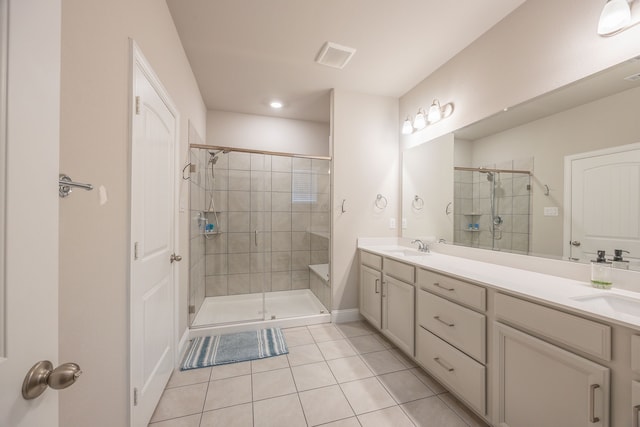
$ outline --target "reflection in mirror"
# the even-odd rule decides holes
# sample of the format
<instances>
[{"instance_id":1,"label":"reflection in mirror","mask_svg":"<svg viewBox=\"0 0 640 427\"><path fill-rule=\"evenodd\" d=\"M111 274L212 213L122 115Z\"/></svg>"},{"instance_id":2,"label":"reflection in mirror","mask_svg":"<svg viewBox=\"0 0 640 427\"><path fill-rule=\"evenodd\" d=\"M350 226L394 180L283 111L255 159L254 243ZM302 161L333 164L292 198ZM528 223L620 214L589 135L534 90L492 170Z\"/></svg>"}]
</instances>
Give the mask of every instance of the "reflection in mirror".
<instances>
[{"instance_id":1,"label":"reflection in mirror","mask_svg":"<svg viewBox=\"0 0 640 427\"><path fill-rule=\"evenodd\" d=\"M462 193L456 192L455 214L476 213L473 209L482 209L483 215L475 219L458 218L453 225L458 234L456 242L494 250L514 250L519 253L527 252L531 255L559 258L565 257L571 240L571 232L565 229L565 215L570 222L571 209L565 205L566 186L564 165L565 157L640 142L640 120L636 117L640 107L640 60L633 59L610 69L520 105L454 132L454 162L444 157L440 163L449 162L450 167L516 169L530 172L528 252L518 235L516 247L507 248L501 241L496 245L493 239L490 209L490 182L479 172L468 171L471 175L463 178L460 170L456 176L472 184L477 181L478 189L466 190L455 184L453 178L448 182L441 177L425 177L426 180L439 179L441 187L449 186L459 191L478 191L478 204L482 198L484 206L464 206ZM405 152L404 177L411 176L414 172L409 170L422 163L417 158L422 147L432 142L428 142ZM618 190L629 187L628 182L617 182L608 179L603 185ZM403 217L414 195L403 192ZM443 235L443 230L431 228L420 233L439 237ZM624 258L638 262L640 253L629 252ZM605 244L627 251L627 247L617 247L615 238ZM635 239L637 230L627 229L626 236ZM478 231L467 232L468 226L478 223ZM517 224L517 229L523 232L526 227L524 221ZM415 236L409 228L402 233L407 237ZM488 196L480 198L481 184ZM579 260L589 261L589 255L584 255ZM482 237L483 225L486 231L487 237ZM607 251L607 257L611 258L614 253ZM509 174L500 173L501 180ZM516 224L511 223L512 234ZM506 232L506 226L502 229L503 237Z\"/></svg>"},{"instance_id":2,"label":"reflection in mirror","mask_svg":"<svg viewBox=\"0 0 640 427\"><path fill-rule=\"evenodd\" d=\"M0 225L0 329L0 358L5 356L5 323L4 325L6 301L5 303L4 278L5 256L4 249L5 231L4 227L5 223L4 215L5 209L5 180L6 158L6 123L7 113L6 109L7 105L7 64L8 16L7 12L8 4L7 0L0 0Z\"/></svg>"}]
</instances>

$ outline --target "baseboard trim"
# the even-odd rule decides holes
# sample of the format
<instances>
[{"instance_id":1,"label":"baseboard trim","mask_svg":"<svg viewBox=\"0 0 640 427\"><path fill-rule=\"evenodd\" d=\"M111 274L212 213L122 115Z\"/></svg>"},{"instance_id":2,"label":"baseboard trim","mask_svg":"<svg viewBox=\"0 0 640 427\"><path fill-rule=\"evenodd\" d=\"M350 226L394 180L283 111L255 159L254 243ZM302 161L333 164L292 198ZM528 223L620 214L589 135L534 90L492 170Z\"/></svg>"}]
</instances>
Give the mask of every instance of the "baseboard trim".
<instances>
[{"instance_id":1,"label":"baseboard trim","mask_svg":"<svg viewBox=\"0 0 640 427\"><path fill-rule=\"evenodd\" d=\"M353 309L337 310L332 310L331 315L331 319L332 323L342 323L358 321L363 319L360 313L358 307Z\"/></svg>"}]
</instances>

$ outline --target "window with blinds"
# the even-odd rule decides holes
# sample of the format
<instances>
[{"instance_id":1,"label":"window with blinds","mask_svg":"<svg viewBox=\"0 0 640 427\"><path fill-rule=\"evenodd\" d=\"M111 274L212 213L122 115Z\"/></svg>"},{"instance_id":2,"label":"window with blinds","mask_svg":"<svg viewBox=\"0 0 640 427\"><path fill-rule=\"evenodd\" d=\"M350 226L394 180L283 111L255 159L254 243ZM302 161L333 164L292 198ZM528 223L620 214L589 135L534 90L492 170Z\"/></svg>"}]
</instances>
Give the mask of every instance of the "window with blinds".
<instances>
[{"instance_id":1,"label":"window with blinds","mask_svg":"<svg viewBox=\"0 0 640 427\"><path fill-rule=\"evenodd\" d=\"M317 202L317 175L309 173L309 171L294 170L292 177L292 203L313 203Z\"/></svg>"}]
</instances>

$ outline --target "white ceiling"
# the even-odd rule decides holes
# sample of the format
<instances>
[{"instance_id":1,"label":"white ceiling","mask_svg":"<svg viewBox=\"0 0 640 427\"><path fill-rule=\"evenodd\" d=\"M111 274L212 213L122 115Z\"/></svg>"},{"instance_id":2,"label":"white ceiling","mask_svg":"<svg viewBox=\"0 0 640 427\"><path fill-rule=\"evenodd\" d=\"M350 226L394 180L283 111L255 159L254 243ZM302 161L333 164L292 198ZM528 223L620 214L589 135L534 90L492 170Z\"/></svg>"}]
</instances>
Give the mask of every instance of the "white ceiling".
<instances>
[{"instance_id":1,"label":"white ceiling","mask_svg":"<svg viewBox=\"0 0 640 427\"><path fill-rule=\"evenodd\" d=\"M266 115L325 122L329 121L329 90L333 88L385 96L400 97L524 2L524 0L283 0L166 0L208 109ZM343 70L335 69L314 63L317 53L326 40L358 49L354 56ZM267 105L273 99L280 99L286 106L277 112Z\"/></svg>"}]
</instances>

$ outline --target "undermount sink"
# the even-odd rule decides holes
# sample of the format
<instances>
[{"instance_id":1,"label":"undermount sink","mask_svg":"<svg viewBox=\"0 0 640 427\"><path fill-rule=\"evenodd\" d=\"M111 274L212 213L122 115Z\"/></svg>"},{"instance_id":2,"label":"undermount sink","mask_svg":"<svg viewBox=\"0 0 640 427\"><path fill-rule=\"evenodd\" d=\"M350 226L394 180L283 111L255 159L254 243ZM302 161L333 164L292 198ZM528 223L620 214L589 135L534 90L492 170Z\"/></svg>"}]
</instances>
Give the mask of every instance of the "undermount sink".
<instances>
[{"instance_id":1,"label":"undermount sink","mask_svg":"<svg viewBox=\"0 0 640 427\"><path fill-rule=\"evenodd\" d=\"M607 294L603 295L590 295L570 298L575 301L580 302L584 307L598 311L605 311L629 315L640 318L640 299L633 298L615 294Z\"/></svg>"},{"instance_id":2,"label":"undermount sink","mask_svg":"<svg viewBox=\"0 0 640 427\"><path fill-rule=\"evenodd\" d=\"M416 257L428 256L430 252L424 252L412 249L402 249L398 250L392 250L388 251L388 254L395 256Z\"/></svg>"}]
</instances>

